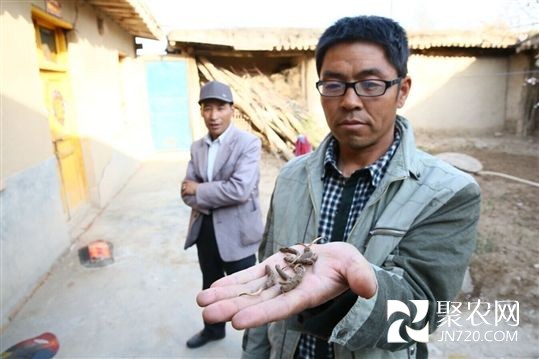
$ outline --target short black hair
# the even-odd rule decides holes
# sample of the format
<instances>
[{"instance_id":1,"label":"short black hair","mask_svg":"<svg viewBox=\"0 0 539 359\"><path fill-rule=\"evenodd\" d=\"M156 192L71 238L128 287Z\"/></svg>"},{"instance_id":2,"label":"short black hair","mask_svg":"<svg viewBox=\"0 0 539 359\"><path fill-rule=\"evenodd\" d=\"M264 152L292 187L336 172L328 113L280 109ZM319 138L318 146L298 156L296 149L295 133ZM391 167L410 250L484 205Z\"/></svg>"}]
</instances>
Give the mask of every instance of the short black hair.
<instances>
[{"instance_id":1,"label":"short black hair","mask_svg":"<svg viewBox=\"0 0 539 359\"><path fill-rule=\"evenodd\" d=\"M396 69L399 77L403 77L407 75L407 64L409 53L408 42L406 32L398 23L391 19L378 16L358 16L356 17L346 17L339 20L334 24L325 30L318 42L315 53L317 73L320 75L322 64L326 53L329 48L337 44L358 41L366 41L381 45L388 60Z\"/></svg>"}]
</instances>

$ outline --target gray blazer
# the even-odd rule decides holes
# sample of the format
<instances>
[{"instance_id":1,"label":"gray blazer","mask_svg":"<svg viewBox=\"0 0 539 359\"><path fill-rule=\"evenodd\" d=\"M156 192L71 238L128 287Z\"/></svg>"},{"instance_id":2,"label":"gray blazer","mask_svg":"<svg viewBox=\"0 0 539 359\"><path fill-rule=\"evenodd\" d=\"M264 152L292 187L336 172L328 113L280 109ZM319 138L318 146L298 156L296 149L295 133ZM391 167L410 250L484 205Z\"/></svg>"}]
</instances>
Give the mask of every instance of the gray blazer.
<instances>
[{"instance_id":1,"label":"gray blazer","mask_svg":"<svg viewBox=\"0 0 539 359\"><path fill-rule=\"evenodd\" d=\"M206 214L212 213L213 222L218 249L222 259L227 262L242 259L256 252L261 241L263 232L263 225L259 199L259 184L260 176L259 165L261 153L261 142L259 138L247 132L238 129L231 124L229 130L223 140L215 161L212 181L208 183L207 172L208 147L203 138L196 141L191 145L191 158L189 162L185 179L200 182L195 195L182 196L183 201L192 208L188 234L185 244L185 250L193 245L198 237L202 220L201 213Z\"/></svg>"}]
</instances>

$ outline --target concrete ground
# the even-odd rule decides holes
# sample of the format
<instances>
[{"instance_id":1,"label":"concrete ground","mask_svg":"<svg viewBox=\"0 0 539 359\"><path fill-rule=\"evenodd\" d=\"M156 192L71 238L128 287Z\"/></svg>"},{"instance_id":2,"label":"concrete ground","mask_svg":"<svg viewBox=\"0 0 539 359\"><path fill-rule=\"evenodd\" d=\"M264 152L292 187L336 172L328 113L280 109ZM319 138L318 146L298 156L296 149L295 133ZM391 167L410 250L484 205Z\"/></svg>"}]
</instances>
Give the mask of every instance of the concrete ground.
<instances>
[{"instance_id":1,"label":"concrete ground","mask_svg":"<svg viewBox=\"0 0 539 359\"><path fill-rule=\"evenodd\" d=\"M25 304L1 335L1 351L22 340L52 331L58 338L61 346L56 358L236 358L240 357L242 332L235 330L227 323L227 337L197 349L187 349L185 341L202 328L201 311L194 300L202 285L195 247L185 251L183 247L190 210L179 198L178 184L185 174L188 153L160 154L144 164L106 208L102 212L72 228L74 235L78 237L67 254L59 260L46 279ZM86 268L79 263L78 249L97 239L109 240L114 246L114 264L99 268Z\"/></svg>"}]
</instances>

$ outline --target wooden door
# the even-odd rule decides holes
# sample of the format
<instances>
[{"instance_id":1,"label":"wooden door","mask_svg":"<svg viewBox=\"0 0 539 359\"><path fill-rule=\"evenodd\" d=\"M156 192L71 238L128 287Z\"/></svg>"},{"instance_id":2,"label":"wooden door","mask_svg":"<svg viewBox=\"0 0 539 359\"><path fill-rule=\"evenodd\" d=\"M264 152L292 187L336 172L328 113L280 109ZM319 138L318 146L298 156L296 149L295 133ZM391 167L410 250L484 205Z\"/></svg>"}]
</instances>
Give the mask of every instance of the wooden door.
<instances>
[{"instance_id":1,"label":"wooden door","mask_svg":"<svg viewBox=\"0 0 539 359\"><path fill-rule=\"evenodd\" d=\"M86 181L81 146L73 116L71 114L71 105L68 79L67 74L59 72L41 71L41 77L43 82L44 98L48 112L48 118L55 155L57 159L62 183L62 196L64 200L64 209L69 216L82 202L86 200Z\"/></svg>"},{"instance_id":2,"label":"wooden door","mask_svg":"<svg viewBox=\"0 0 539 359\"><path fill-rule=\"evenodd\" d=\"M71 96L69 74L67 64L67 46L64 32L70 25L45 13L33 7L32 12L36 37L36 45L44 96L44 100L48 114L48 122L50 127L54 153L57 159L61 183L61 191L65 213L70 218L74 211L87 197L87 187L81 145L76 124Z\"/></svg>"}]
</instances>

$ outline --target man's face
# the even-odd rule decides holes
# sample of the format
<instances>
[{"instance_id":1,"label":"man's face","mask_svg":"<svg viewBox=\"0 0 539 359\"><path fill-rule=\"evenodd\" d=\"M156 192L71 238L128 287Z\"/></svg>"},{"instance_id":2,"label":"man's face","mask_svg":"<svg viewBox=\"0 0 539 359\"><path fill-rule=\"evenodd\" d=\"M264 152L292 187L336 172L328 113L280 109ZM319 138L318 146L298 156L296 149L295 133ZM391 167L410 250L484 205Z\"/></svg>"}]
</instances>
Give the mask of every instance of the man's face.
<instances>
[{"instance_id":1,"label":"man's face","mask_svg":"<svg viewBox=\"0 0 539 359\"><path fill-rule=\"evenodd\" d=\"M397 108L401 108L404 104L411 85L411 78L407 77L399 83L388 88L384 95L377 97L359 97L352 88L347 88L344 95L336 97L321 97L321 102L328 125L334 137L338 140L341 153L356 153L362 151L380 155L384 153L393 141L394 125ZM398 77L396 69L388 61L381 46L367 42L352 42L339 44L328 49L323 61L320 73L320 80L334 80L350 82L372 79L377 79L390 81Z\"/></svg>"},{"instance_id":2,"label":"man's face","mask_svg":"<svg viewBox=\"0 0 539 359\"><path fill-rule=\"evenodd\" d=\"M204 119L205 124L207 128L212 139L214 140L220 136L229 126L234 112L234 108L231 104L217 100L207 100L201 103L201 114Z\"/></svg>"}]
</instances>

